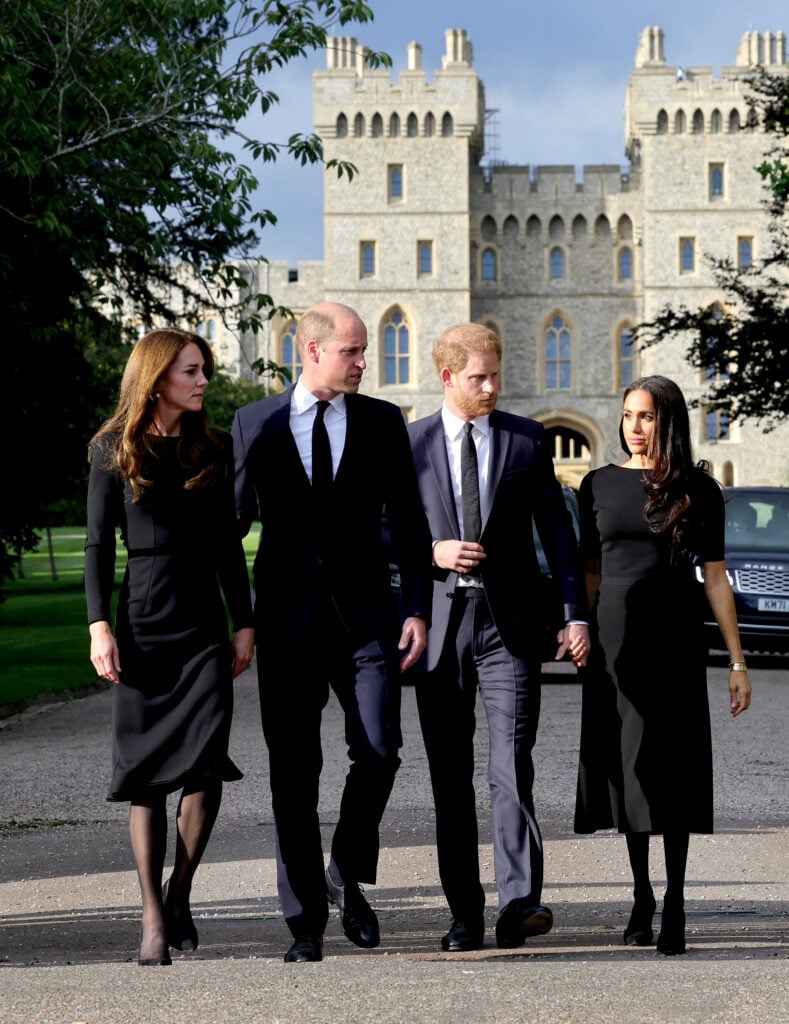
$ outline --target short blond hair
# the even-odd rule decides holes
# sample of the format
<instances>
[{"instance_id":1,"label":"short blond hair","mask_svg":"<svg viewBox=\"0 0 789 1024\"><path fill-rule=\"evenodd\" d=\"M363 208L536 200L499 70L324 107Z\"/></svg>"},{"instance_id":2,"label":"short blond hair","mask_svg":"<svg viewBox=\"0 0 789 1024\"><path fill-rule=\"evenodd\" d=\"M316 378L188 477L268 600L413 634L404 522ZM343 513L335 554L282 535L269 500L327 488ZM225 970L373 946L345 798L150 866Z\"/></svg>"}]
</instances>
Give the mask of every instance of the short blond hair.
<instances>
[{"instance_id":1,"label":"short blond hair","mask_svg":"<svg viewBox=\"0 0 789 1024\"><path fill-rule=\"evenodd\" d=\"M438 373L446 366L452 373L458 373L464 369L471 351L494 352L500 361L502 354L502 344L495 332L485 325L477 323L465 323L448 328L439 338L433 348L432 357Z\"/></svg>"},{"instance_id":2,"label":"short blond hair","mask_svg":"<svg viewBox=\"0 0 789 1024\"><path fill-rule=\"evenodd\" d=\"M296 333L296 343L303 359L306 353L306 347L310 340L316 340L323 350L327 345L333 338L337 325L336 314L341 318L347 316L356 320L360 319L358 313L346 304L333 303L321 303L307 310L298 321Z\"/></svg>"}]
</instances>

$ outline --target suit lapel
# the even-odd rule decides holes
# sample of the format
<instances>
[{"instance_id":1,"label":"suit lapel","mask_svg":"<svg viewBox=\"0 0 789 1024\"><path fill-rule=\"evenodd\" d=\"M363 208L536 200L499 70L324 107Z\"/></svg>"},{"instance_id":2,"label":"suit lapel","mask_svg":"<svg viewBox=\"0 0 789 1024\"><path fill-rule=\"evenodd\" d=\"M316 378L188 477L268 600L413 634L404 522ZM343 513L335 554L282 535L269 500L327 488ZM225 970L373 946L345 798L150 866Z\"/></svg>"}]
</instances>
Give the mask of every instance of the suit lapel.
<instances>
[{"instance_id":1,"label":"suit lapel","mask_svg":"<svg viewBox=\"0 0 789 1024\"><path fill-rule=\"evenodd\" d=\"M267 432L277 439L283 456L289 465L293 466L294 476L300 483L310 488L311 484L301 459L290 425L290 415L293 385L284 392L270 399L274 406L268 421Z\"/></svg>"},{"instance_id":2,"label":"suit lapel","mask_svg":"<svg viewBox=\"0 0 789 1024\"><path fill-rule=\"evenodd\" d=\"M432 421L425 431L424 441L427 458L436 481L438 493L448 522L455 537L460 538L460 533L453 487L448 459L442 418L440 412L434 416Z\"/></svg>"},{"instance_id":3,"label":"suit lapel","mask_svg":"<svg viewBox=\"0 0 789 1024\"><path fill-rule=\"evenodd\" d=\"M483 532L491 512L498 487L508 459L511 445L511 436L510 432L501 428L495 412L492 412L489 420L490 432L490 447L488 477L482 509L482 518Z\"/></svg>"}]
</instances>

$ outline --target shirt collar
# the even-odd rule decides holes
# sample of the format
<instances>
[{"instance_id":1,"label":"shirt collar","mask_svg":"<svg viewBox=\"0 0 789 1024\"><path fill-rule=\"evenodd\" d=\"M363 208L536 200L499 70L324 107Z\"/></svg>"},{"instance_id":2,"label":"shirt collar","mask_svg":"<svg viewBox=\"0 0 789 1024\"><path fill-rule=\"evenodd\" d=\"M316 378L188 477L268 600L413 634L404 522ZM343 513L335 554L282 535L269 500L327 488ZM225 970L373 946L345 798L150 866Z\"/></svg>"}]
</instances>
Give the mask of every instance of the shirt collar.
<instances>
[{"instance_id":1,"label":"shirt collar","mask_svg":"<svg viewBox=\"0 0 789 1024\"><path fill-rule=\"evenodd\" d=\"M460 418L448 409L446 405L443 405L441 412L444 429L446 434L451 440L455 440L462 434L466 421ZM487 438L490 431L489 414L475 418L471 421L476 429L477 429Z\"/></svg>"},{"instance_id":2,"label":"shirt collar","mask_svg":"<svg viewBox=\"0 0 789 1024\"><path fill-rule=\"evenodd\" d=\"M303 385L301 376L299 377L293 391L292 400L292 404L297 414L301 414L311 409L320 400ZM345 404L345 395L340 393L329 400L329 403L336 412L342 416L346 415Z\"/></svg>"}]
</instances>

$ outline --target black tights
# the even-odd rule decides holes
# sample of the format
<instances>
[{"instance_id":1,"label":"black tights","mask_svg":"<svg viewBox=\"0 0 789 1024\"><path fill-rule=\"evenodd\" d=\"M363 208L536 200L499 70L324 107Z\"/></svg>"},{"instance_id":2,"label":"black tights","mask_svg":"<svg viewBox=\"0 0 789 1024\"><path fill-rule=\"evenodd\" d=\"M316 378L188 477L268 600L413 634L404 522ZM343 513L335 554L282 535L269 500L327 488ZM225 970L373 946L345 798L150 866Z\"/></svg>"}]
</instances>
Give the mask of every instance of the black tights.
<instances>
[{"instance_id":1,"label":"black tights","mask_svg":"<svg viewBox=\"0 0 789 1024\"><path fill-rule=\"evenodd\" d=\"M162 884L168 828L166 809L166 794L144 802L132 802L130 809L130 836L140 884L142 903L142 923L141 958L163 958L168 951L162 895ZM222 780L204 779L184 788L179 801L176 819L177 829L175 860L168 892L168 903L174 917L188 916L192 881L205 849L218 813L222 794Z\"/></svg>"},{"instance_id":2,"label":"black tights","mask_svg":"<svg viewBox=\"0 0 789 1024\"><path fill-rule=\"evenodd\" d=\"M684 904L684 889L689 840L689 832L668 832L663 835L663 840L667 885L663 903L680 909ZM641 832L626 832L627 849L634 881L634 900L639 901L651 898L653 894L649 874L649 846L650 834Z\"/></svg>"}]
</instances>

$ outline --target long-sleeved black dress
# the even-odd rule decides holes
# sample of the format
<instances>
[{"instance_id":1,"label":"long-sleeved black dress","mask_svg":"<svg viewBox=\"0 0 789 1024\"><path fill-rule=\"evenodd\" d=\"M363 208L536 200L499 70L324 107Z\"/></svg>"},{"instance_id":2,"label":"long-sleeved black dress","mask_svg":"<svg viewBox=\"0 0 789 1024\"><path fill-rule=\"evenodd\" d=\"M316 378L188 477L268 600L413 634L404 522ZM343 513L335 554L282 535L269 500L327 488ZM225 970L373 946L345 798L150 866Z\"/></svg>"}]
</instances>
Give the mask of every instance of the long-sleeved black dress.
<instances>
[{"instance_id":1,"label":"long-sleeved black dress","mask_svg":"<svg viewBox=\"0 0 789 1024\"><path fill-rule=\"evenodd\" d=\"M179 437L154 438L155 452L143 460L143 477L152 481L139 502L132 502L132 489L106 463L110 439L103 439L93 453L88 494L85 580L89 622L111 619L117 527L128 552L128 564L118 599L116 630L122 681L113 689L113 771L108 800L140 800L154 793L173 792L203 774L233 781L243 776L227 755L233 699L231 657L223 595L224 591L234 630L253 625L248 577L234 509L232 440L222 434L226 475L218 485L187 491L177 452Z\"/></svg>"},{"instance_id":2,"label":"long-sleeved black dress","mask_svg":"<svg viewBox=\"0 0 789 1024\"><path fill-rule=\"evenodd\" d=\"M668 830L712 832L712 755L706 677L701 586L694 578L693 561L719 561L724 559L724 508L721 492L713 479L701 471L694 471L690 485L689 554L672 558L669 536L654 533L644 518L646 495L643 476L639 470L609 465L586 475L580 489L581 543L583 558L601 561L601 582L592 620L596 638L588 668L582 672L582 718L575 832L586 833L605 828L659 834Z\"/></svg>"}]
</instances>

